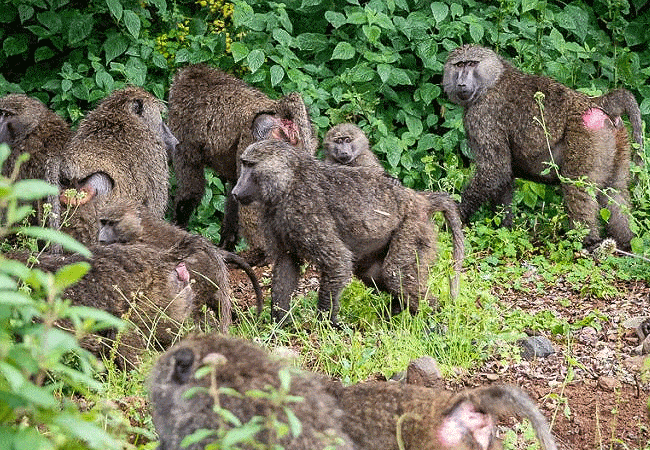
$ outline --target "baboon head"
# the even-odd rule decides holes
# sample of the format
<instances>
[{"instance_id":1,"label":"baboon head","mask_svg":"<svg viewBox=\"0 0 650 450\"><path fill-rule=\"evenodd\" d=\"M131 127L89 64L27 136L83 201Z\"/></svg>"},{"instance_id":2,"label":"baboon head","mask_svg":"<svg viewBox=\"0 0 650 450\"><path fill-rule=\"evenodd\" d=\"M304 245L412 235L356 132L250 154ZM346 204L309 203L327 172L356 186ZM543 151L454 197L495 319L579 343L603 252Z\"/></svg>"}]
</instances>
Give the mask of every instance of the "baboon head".
<instances>
[{"instance_id":1,"label":"baboon head","mask_svg":"<svg viewBox=\"0 0 650 450\"><path fill-rule=\"evenodd\" d=\"M362 152L369 150L369 142L364 132L357 126L351 123L342 123L330 129L327 133L324 140L323 145L327 157L341 164L348 165L352 163Z\"/></svg>"},{"instance_id":2,"label":"baboon head","mask_svg":"<svg viewBox=\"0 0 650 450\"><path fill-rule=\"evenodd\" d=\"M464 106L470 105L482 96L485 91L496 83L503 70L503 63L497 54L490 49L469 44L459 47L450 53L444 67L443 82L444 91L452 102Z\"/></svg>"},{"instance_id":3,"label":"baboon head","mask_svg":"<svg viewBox=\"0 0 650 450\"><path fill-rule=\"evenodd\" d=\"M254 140L258 141L266 139L276 139L285 141L292 145L298 145L299 141L299 132L295 124L292 120L280 118L274 115L264 113L257 115L251 125L251 130Z\"/></svg>"},{"instance_id":4,"label":"baboon head","mask_svg":"<svg viewBox=\"0 0 650 450\"><path fill-rule=\"evenodd\" d=\"M0 98L0 143L6 143L11 146L23 138L35 128L39 117L46 108L40 101L22 94L11 94L4 97Z\"/></svg>"},{"instance_id":5,"label":"baboon head","mask_svg":"<svg viewBox=\"0 0 650 450\"><path fill-rule=\"evenodd\" d=\"M143 233L142 219L139 214L139 210L134 202L126 201L115 204L110 204L101 208L98 213L99 229L98 240L100 244L110 244L115 242L124 243L134 242L139 240Z\"/></svg>"}]
</instances>

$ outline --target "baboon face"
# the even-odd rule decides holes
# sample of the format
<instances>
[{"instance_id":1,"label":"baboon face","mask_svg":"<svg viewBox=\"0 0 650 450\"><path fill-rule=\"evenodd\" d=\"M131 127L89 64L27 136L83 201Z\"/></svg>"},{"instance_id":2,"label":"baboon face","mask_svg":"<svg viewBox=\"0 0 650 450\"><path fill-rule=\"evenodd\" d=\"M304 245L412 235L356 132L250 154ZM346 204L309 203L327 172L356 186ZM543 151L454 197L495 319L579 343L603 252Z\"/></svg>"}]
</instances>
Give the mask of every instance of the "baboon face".
<instances>
[{"instance_id":1,"label":"baboon face","mask_svg":"<svg viewBox=\"0 0 650 450\"><path fill-rule=\"evenodd\" d=\"M109 244L117 242L122 243L127 243L137 241L141 236L143 232L142 222L136 211L135 206L128 208L113 205L109 205L101 208L98 214L99 227L98 240L100 244Z\"/></svg>"},{"instance_id":2,"label":"baboon face","mask_svg":"<svg viewBox=\"0 0 650 450\"><path fill-rule=\"evenodd\" d=\"M11 146L21 137L25 135L27 131L27 124L20 120L22 111L21 102L32 100L25 96L14 94L0 99L0 143L5 143Z\"/></svg>"},{"instance_id":3,"label":"baboon face","mask_svg":"<svg viewBox=\"0 0 650 450\"><path fill-rule=\"evenodd\" d=\"M345 165L349 164L363 152L369 150L369 143L365 134L360 128L353 124L349 123L344 123L336 126L329 130L325 137L323 145L326 152L333 160Z\"/></svg>"},{"instance_id":4,"label":"baboon face","mask_svg":"<svg viewBox=\"0 0 650 450\"><path fill-rule=\"evenodd\" d=\"M484 91L496 83L502 69L502 65L497 54L488 48L470 45L465 45L456 49L449 55L444 68L443 81L444 91L452 102L464 106L472 104L483 95Z\"/></svg>"}]
</instances>

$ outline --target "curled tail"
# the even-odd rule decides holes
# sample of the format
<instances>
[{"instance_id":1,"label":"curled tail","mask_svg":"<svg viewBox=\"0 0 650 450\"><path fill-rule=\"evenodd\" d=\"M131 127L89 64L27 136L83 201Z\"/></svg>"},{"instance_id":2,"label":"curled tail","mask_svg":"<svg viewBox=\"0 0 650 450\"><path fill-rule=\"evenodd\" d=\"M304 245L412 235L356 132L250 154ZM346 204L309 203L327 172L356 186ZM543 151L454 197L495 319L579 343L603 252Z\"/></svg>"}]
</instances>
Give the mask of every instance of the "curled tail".
<instances>
[{"instance_id":1,"label":"curled tail","mask_svg":"<svg viewBox=\"0 0 650 450\"><path fill-rule=\"evenodd\" d=\"M256 297L257 311L258 315L261 313L263 306L264 299L259 282L255 273L249 264L241 257L234 253L219 249L225 262L231 264L235 264L247 274L251 281Z\"/></svg>"},{"instance_id":2,"label":"curled tail","mask_svg":"<svg viewBox=\"0 0 650 450\"><path fill-rule=\"evenodd\" d=\"M454 269L455 274L452 280L450 280L450 292L451 298L457 298L459 291L459 279L464 257L465 248L464 241L464 235L462 229L462 222L458 205L451 197L448 193L439 191L428 191L422 192L429 200L434 211L441 211L443 214L452 234L453 249Z\"/></svg>"}]
</instances>

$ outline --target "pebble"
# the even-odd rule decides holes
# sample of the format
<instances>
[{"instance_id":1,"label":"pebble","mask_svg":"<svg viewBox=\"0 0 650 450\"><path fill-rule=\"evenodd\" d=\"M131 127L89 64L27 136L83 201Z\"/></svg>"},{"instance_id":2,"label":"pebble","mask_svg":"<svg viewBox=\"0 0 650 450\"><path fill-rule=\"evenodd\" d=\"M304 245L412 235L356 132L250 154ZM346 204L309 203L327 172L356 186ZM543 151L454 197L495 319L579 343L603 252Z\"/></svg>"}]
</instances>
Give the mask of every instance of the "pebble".
<instances>
[{"instance_id":1,"label":"pebble","mask_svg":"<svg viewBox=\"0 0 650 450\"><path fill-rule=\"evenodd\" d=\"M442 379L442 375L434 358L430 356L423 356L410 362L407 368L406 379L407 384L413 384L428 387L434 387L439 385Z\"/></svg>"},{"instance_id":2,"label":"pebble","mask_svg":"<svg viewBox=\"0 0 650 450\"><path fill-rule=\"evenodd\" d=\"M521 357L527 360L531 360L535 358L545 358L555 353L552 343L549 339L543 336L530 336L526 338L517 341L518 345L522 348Z\"/></svg>"},{"instance_id":3,"label":"pebble","mask_svg":"<svg viewBox=\"0 0 650 450\"><path fill-rule=\"evenodd\" d=\"M616 389L621 387L621 385L620 381L615 378L606 376L601 376L598 380L598 386L602 389L606 391L613 391Z\"/></svg>"}]
</instances>

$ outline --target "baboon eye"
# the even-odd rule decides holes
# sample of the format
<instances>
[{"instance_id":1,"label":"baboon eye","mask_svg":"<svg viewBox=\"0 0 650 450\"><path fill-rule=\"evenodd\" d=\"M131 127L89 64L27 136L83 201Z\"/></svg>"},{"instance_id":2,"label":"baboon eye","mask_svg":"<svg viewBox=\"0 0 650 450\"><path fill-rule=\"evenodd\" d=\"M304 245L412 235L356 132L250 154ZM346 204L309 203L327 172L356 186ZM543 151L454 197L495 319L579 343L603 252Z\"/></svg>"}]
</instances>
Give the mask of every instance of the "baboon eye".
<instances>
[{"instance_id":1,"label":"baboon eye","mask_svg":"<svg viewBox=\"0 0 650 450\"><path fill-rule=\"evenodd\" d=\"M143 114L143 101L140 99L136 99L134 102L133 109L134 113L140 116Z\"/></svg>"}]
</instances>

